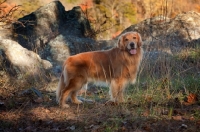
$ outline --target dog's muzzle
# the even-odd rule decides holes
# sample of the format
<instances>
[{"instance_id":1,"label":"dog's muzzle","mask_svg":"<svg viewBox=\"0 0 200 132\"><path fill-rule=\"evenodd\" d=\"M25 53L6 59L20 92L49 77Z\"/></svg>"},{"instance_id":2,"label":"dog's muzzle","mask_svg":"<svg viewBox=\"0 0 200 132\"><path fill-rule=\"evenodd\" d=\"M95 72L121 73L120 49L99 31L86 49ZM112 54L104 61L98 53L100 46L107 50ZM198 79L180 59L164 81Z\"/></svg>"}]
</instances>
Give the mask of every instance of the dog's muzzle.
<instances>
[{"instance_id":1,"label":"dog's muzzle","mask_svg":"<svg viewBox=\"0 0 200 132\"><path fill-rule=\"evenodd\" d=\"M128 50L131 55L132 53L132 55L137 53L137 52L136 48L137 50L137 45L133 42L132 42L128 44L127 47Z\"/></svg>"}]
</instances>

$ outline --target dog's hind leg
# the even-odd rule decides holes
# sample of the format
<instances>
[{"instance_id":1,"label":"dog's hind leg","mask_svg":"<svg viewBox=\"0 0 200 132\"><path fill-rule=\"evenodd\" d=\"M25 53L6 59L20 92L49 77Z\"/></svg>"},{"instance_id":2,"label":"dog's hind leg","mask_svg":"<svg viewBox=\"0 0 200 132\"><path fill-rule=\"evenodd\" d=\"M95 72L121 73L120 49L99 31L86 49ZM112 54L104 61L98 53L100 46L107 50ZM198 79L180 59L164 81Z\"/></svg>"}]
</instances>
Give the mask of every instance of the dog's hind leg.
<instances>
[{"instance_id":1,"label":"dog's hind leg","mask_svg":"<svg viewBox=\"0 0 200 132\"><path fill-rule=\"evenodd\" d=\"M67 96L68 98L71 93L72 89L70 89L70 85L71 87L70 83L69 86L66 87L62 92L62 94L60 100L60 106L63 108L69 108L69 105L67 104L66 103Z\"/></svg>"},{"instance_id":2,"label":"dog's hind leg","mask_svg":"<svg viewBox=\"0 0 200 132\"><path fill-rule=\"evenodd\" d=\"M77 95L78 91L73 91L71 94L71 101L76 104L81 104L83 102L77 98Z\"/></svg>"},{"instance_id":3,"label":"dog's hind leg","mask_svg":"<svg viewBox=\"0 0 200 132\"><path fill-rule=\"evenodd\" d=\"M73 92L72 90L71 97L71 101L76 104L80 104L83 102L77 98L78 91L81 89L86 82L86 79L85 81L83 77L76 77L75 81L76 83L74 85Z\"/></svg>"},{"instance_id":4,"label":"dog's hind leg","mask_svg":"<svg viewBox=\"0 0 200 132\"><path fill-rule=\"evenodd\" d=\"M77 91L77 86L78 88L77 83L78 85L78 80L75 78L71 79L70 78L68 86L65 87L61 93L62 93L60 101L60 104L62 108L68 108L69 106L70 105L66 104L66 100L69 96L74 94L74 91Z\"/></svg>"}]
</instances>

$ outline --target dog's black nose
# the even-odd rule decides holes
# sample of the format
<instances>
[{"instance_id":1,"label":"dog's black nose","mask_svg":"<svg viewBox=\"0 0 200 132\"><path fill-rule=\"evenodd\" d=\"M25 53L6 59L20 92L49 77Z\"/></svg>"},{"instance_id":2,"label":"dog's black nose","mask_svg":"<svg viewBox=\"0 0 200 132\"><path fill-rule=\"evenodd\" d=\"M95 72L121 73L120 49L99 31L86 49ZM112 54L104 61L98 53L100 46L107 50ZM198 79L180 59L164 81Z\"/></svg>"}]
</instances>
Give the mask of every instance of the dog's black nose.
<instances>
[{"instance_id":1,"label":"dog's black nose","mask_svg":"<svg viewBox=\"0 0 200 132\"><path fill-rule=\"evenodd\" d=\"M134 48L134 43L132 41L130 44L131 48Z\"/></svg>"}]
</instances>

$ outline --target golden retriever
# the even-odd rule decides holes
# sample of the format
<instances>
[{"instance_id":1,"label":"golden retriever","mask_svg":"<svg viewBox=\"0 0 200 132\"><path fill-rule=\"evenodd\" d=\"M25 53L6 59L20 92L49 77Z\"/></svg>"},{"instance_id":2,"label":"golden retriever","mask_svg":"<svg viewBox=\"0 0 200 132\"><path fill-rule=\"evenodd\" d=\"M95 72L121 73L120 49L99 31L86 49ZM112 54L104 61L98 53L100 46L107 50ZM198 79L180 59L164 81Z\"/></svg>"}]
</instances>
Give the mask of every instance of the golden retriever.
<instances>
[{"instance_id":1,"label":"golden retriever","mask_svg":"<svg viewBox=\"0 0 200 132\"><path fill-rule=\"evenodd\" d=\"M113 48L109 50L103 51L97 51L81 53L70 57L63 63L63 68L56 93L56 98L61 107L66 108L70 106L65 102L68 97L70 97L72 102L78 104L83 103L77 98L77 94L80 89L90 81L102 81L106 82L110 84L110 90L109 92L111 96L111 102L116 102L116 103L124 101L123 93L126 86L129 82L134 83L136 79L138 70L143 56L142 41L140 34L136 32L128 32L121 35L118 40L117 45Z\"/></svg>"}]
</instances>

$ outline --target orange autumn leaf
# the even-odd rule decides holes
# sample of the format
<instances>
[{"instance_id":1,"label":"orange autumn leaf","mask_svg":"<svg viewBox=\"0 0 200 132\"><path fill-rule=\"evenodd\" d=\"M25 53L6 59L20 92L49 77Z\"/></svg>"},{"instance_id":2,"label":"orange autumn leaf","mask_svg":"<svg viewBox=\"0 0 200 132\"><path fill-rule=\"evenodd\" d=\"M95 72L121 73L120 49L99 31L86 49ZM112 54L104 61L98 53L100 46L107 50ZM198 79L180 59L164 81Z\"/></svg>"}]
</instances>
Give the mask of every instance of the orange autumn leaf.
<instances>
[{"instance_id":1,"label":"orange autumn leaf","mask_svg":"<svg viewBox=\"0 0 200 132\"><path fill-rule=\"evenodd\" d=\"M82 4L84 3L80 4L81 9L84 11L85 11L93 6L93 1L91 0L86 0L84 4Z\"/></svg>"},{"instance_id":2,"label":"orange autumn leaf","mask_svg":"<svg viewBox=\"0 0 200 132\"><path fill-rule=\"evenodd\" d=\"M187 99L185 103L183 104L188 105L190 105L196 103L198 99L197 100L197 95L193 93L190 93L187 97Z\"/></svg>"}]
</instances>

